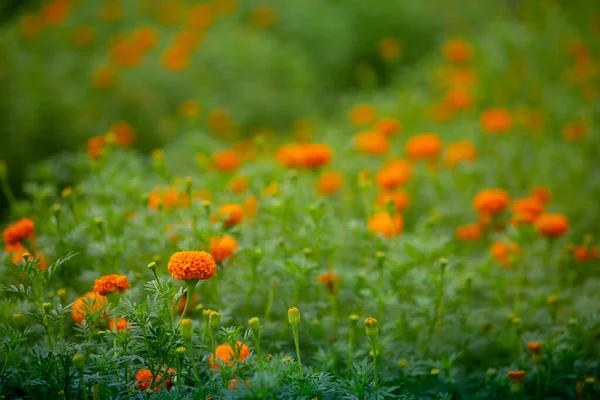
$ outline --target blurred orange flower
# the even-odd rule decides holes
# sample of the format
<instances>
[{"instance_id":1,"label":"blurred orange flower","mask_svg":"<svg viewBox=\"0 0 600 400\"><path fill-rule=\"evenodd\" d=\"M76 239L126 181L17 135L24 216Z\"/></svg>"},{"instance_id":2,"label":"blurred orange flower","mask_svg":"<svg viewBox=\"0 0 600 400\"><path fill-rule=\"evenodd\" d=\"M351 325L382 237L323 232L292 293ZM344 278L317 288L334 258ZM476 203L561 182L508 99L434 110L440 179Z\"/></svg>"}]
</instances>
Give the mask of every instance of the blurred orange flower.
<instances>
[{"instance_id":1,"label":"blurred orange flower","mask_svg":"<svg viewBox=\"0 0 600 400\"><path fill-rule=\"evenodd\" d=\"M248 189L250 181L249 180L246 176L235 176L230 180L229 185L229 189L230 189L232 193L242 193L246 191Z\"/></svg>"},{"instance_id":2,"label":"blurred orange flower","mask_svg":"<svg viewBox=\"0 0 600 400\"><path fill-rule=\"evenodd\" d=\"M505 191L501 189L485 189L478 193L473 200L473 208L480 214L494 215L504 211L510 203L510 195Z\"/></svg>"},{"instance_id":3,"label":"blurred orange flower","mask_svg":"<svg viewBox=\"0 0 600 400\"><path fill-rule=\"evenodd\" d=\"M316 188L317 193L323 196L327 196L335 193L340 190L343 186L345 182L344 176L340 172L336 171L326 171L321 174L317 183Z\"/></svg>"},{"instance_id":4,"label":"blurred orange flower","mask_svg":"<svg viewBox=\"0 0 600 400\"><path fill-rule=\"evenodd\" d=\"M110 67L106 66L101 66L96 68L93 73L91 78L92 86L97 89L104 89L114 85L116 82L116 74Z\"/></svg>"},{"instance_id":5,"label":"blurred orange flower","mask_svg":"<svg viewBox=\"0 0 600 400\"><path fill-rule=\"evenodd\" d=\"M317 276L317 282L325 284L330 295L334 296L338 294L340 278L334 271L330 271Z\"/></svg>"},{"instance_id":6,"label":"blurred orange flower","mask_svg":"<svg viewBox=\"0 0 600 400\"><path fill-rule=\"evenodd\" d=\"M446 153L444 160L444 164L449 167L452 168L456 167L462 161L471 163L477 159L477 155L476 150L472 141L470 140L463 140L465 141L451 143L447 146Z\"/></svg>"},{"instance_id":7,"label":"blurred orange flower","mask_svg":"<svg viewBox=\"0 0 600 400\"><path fill-rule=\"evenodd\" d=\"M480 123L483 130L488 133L505 133L509 131L512 127L512 118L509 112L504 108L490 108L483 111L480 118Z\"/></svg>"},{"instance_id":8,"label":"blurred orange flower","mask_svg":"<svg viewBox=\"0 0 600 400\"><path fill-rule=\"evenodd\" d=\"M114 274L109 274L96 279L93 287L93 291L103 296L118 291L121 293L130 288L130 284L128 280L127 276Z\"/></svg>"},{"instance_id":9,"label":"blurred orange flower","mask_svg":"<svg viewBox=\"0 0 600 400\"><path fill-rule=\"evenodd\" d=\"M390 143L387 136L383 134L376 131L368 131L370 132L365 132L355 135L354 140L357 149L361 151L366 154L373 155L381 155L385 154L389 151L390 147Z\"/></svg>"},{"instance_id":10,"label":"blurred orange flower","mask_svg":"<svg viewBox=\"0 0 600 400\"><path fill-rule=\"evenodd\" d=\"M362 104L355 106L350 110L349 117L350 122L356 127L360 127L374 123L377 117L377 111L372 105L366 104Z\"/></svg>"},{"instance_id":11,"label":"blurred orange flower","mask_svg":"<svg viewBox=\"0 0 600 400\"><path fill-rule=\"evenodd\" d=\"M383 236L389 238L396 236L402 233L403 227L403 219L401 215L396 212L393 217L387 212L379 212L371 216L368 222L368 229L372 232Z\"/></svg>"},{"instance_id":12,"label":"blurred orange flower","mask_svg":"<svg viewBox=\"0 0 600 400\"><path fill-rule=\"evenodd\" d=\"M375 125L374 130L382 134L387 135L393 135L401 133L402 129L402 125L397 119L391 118L385 118L378 121Z\"/></svg>"},{"instance_id":13,"label":"blurred orange flower","mask_svg":"<svg viewBox=\"0 0 600 400\"><path fill-rule=\"evenodd\" d=\"M394 60L400 57L402 52L402 48L400 44L396 38L392 37L387 37L380 40L377 47L380 55L382 59L387 60Z\"/></svg>"},{"instance_id":14,"label":"blurred orange flower","mask_svg":"<svg viewBox=\"0 0 600 400\"><path fill-rule=\"evenodd\" d=\"M116 134L116 144L122 147L130 147L135 140L136 136L136 131L131 125L124 121L118 121L111 125L110 131Z\"/></svg>"},{"instance_id":15,"label":"blurred orange flower","mask_svg":"<svg viewBox=\"0 0 600 400\"><path fill-rule=\"evenodd\" d=\"M475 241L482 237L484 231L483 227L479 224L469 224L467 225L463 225L458 227L455 232L455 239L462 241Z\"/></svg>"},{"instance_id":16,"label":"blurred orange flower","mask_svg":"<svg viewBox=\"0 0 600 400\"><path fill-rule=\"evenodd\" d=\"M530 194L530 196L538 199L544 205L549 203L552 197L552 193L550 189L547 187L542 186L538 186L531 189Z\"/></svg>"},{"instance_id":17,"label":"blurred orange flower","mask_svg":"<svg viewBox=\"0 0 600 400\"><path fill-rule=\"evenodd\" d=\"M215 165L218 170L222 172L229 172L234 171L240 167L241 163L240 158L238 154L235 150L225 150L223 151L217 152L212 155Z\"/></svg>"},{"instance_id":18,"label":"blurred orange flower","mask_svg":"<svg viewBox=\"0 0 600 400\"><path fill-rule=\"evenodd\" d=\"M234 366L237 361L244 361L250 354L250 350L248 346L241 341L237 341L235 345L236 349L235 350L228 344L222 344L216 347L215 352L217 360L221 362L225 366ZM214 355L210 355L209 362L211 369L221 369L221 365L217 362L214 361Z\"/></svg>"},{"instance_id":19,"label":"blurred orange flower","mask_svg":"<svg viewBox=\"0 0 600 400\"><path fill-rule=\"evenodd\" d=\"M429 159L435 159L440 155L442 148L442 142L439 136L435 133L423 133L410 137L405 144L405 151L409 158L414 160Z\"/></svg>"},{"instance_id":20,"label":"blurred orange flower","mask_svg":"<svg viewBox=\"0 0 600 400\"><path fill-rule=\"evenodd\" d=\"M493 259L497 262L502 264L505 268L509 268L511 264L514 260L520 254L520 250L519 246L512 242L497 241L497 242L492 243L490 249Z\"/></svg>"},{"instance_id":21,"label":"blurred orange flower","mask_svg":"<svg viewBox=\"0 0 600 400\"><path fill-rule=\"evenodd\" d=\"M458 39L454 39L448 40L443 44L442 52L445 59L450 62L457 63L463 63L471 60L473 55L473 50L471 44L464 40Z\"/></svg>"},{"instance_id":22,"label":"blurred orange flower","mask_svg":"<svg viewBox=\"0 0 600 400\"><path fill-rule=\"evenodd\" d=\"M391 191L384 190L377 196L377 203L380 207L384 207L391 202L399 214L406 210L409 206L411 202L409 195L405 191L401 190L397 190Z\"/></svg>"},{"instance_id":23,"label":"blurred orange flower","mask_svg":"<svg viewBox=\"0 0 600 400\"><path fill-rule=\"evenodd\" d=\"M244 218L244 209L240 205L236 204L225 204L220 207L219 212L220 215L225 218L223 222L226 226L231 226L239 224Z\"/></svg>"},{"instance_id":24,"label":"blurred orange flower","mask_svg":"<svg viewBox=\"0 0 600 400\"><path fill-rule=\"evenodd\" d=\"M376 174L376 182L382 189L391 189L404 184L410 180L412 176L412 165L409 161L401 159L397 159L389 162Z\"/></svg>"},{"instance_id":25,"label":"blurred orange flower","mask_svg":"<svg viewBox=\"0 0 600 400\"><path fill-rule=\"evenodd\" d=\"M210 240L209 249L216 262L221 262L232 256L233 252L238 249L238 244L234 237L228 236L223 236L219 238L213 236Z\"/></svg>"},{"instance_id":26,"label":"blurred orange flower","mask_svg":"<svg viewBox=\"0 0 600 400\"><path fill-rule=\"evenodd\" d=\"M93 159L99 158L103 155L103 151L107 144L105 136L95 136L88 139L87 144L87 148L88 156Z\"/></svg>"},{"instance_id":27,"label":"blurred orange flower","mask_svg":"<svg viewBox=\"0 0 600 400\"><path fill-rule=\"evenodd\" d=\"M72 307L71 315L73 319L76 323L81 324L88 314L89 313L95 313L102 310L108 303L107 298L92 291L93 292L88 292L83 296L76 299Z\"/></svg>"},{"instance_id":28,"label":"blurred orange flower","mask_svg":"<svg viewBox=\"0 0 600 400\"><path fill-rule=\"evenodd\" d=\"M569 222L566 216L562 214L554 213L543 213L535 220L534 224L539 234L543 236L552 237L557 237L562 235L568 231L569 227Z\"/></svg>"},{"instance_id":29,"label":"blurred orange flower","mask_svg":"<svg viewBox=\"0 0 600 400\"><path fill-rule=\"evenodd\" d=\"M563 138L567 141L572 142L586 138L589 134L590 129L588 124L585 121L579 120L568 123L564 128L563 131Z\"/></svg>"}]
</instances>

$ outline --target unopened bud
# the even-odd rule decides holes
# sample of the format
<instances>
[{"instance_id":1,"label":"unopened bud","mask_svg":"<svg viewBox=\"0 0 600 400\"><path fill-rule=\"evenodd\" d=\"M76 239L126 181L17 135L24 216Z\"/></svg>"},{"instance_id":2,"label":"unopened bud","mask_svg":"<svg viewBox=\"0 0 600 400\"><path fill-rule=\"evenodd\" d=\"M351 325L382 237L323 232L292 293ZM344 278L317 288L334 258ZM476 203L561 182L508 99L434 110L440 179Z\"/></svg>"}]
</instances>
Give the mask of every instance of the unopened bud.
<instances>
[{"instance_id":1,"label":"unopened bud","mask_svg":"<svg viewBox=\"0 0 600 400\"><path fill-rule=\"evenodd\" d=\"M293 307L288 310L288 319L289 323L292 327L296 327L299 326L301 319L300 311L295 307Z\"/></svg>"},{"instance_id":2,"label":"unopened bud","mask_svg":"<svg viewBox=\"0 0 600 400\"><path fill-rule=\"evenodd\" d=\"M258 317L252 317L248 322L249 327L250 327L255 334L259 334L258 333L260 330L260 321Z\"/></svg>"},{"instance_id":3,"label":"unopened bud","mask_svg":"<svg viewBox=\"0 0 600 400\"><path fill-rule=\"evenodd\" d=\"M63 288L60 288L56 290L56 295L61 298L65 298L67 294L67 289Z\"/></svg>"},{"instance_id":4,"label":"unopened bud","mask_svg":"<svg viewBox=\"0 0 600 400\"><path fill-rule=\"evenodd\" d=\"M189 341L192 339L193 331L193 327L192 320L188 318L185 318L180 321L182 337L185 339L183 340Z\"/></svg>"},{"instance_id":5,"label":"unopened bud","mask_svg":"<svg viewBox=\"0 0 600 400\"><path fill-rule=\"evenodd\" d=\"M60 204L53 204L51 208L51 212L55 215L59 214L62 208Z\"/></svg>"},{"instance_id":6,"label":"unopened bud","mask_svg":"<svg viewBox=\"0 0 600 400\"><path fill-rule=\"evenodd\" d=\"M375 318L369 317L365 319L364 323L367 336L372 337L377 336L378 322Z\"/></svg>"},{"instance_id":7,"label":"unopened bud","mask_svg":"<svg viewBox=\"0 0 600 400\"><path fill-rule=\"evenodd\" d=\"M216 311L211 311L210 315L209 316L209 324L212 329L216 329L219 325L220 321L220 313Z\"/></svg>"},{"instance_id":8,"label":"unopened bud","mask_svg":"<svg viewBox=\"0 0 600 400\"><path fill-rule=\"evenodd\" d=\"M84 355L78 353L74 355L72 359L73 364L77 369L81 370L84 368L85 364L85 359Z\"/></svg>"},{"instance_id":9,"label":"unopened bud","mask_svg":"<svg viewBox=\"0 0 600 400\"><path fill-rule=\"evenodd\" d=\"M62 198L66 199L70 197L72 195L73 191L71 187L65 187L61 192L61 194Z\"/></svg>"},{"instance_id":10,"label":"unopened bud","mask_svg":"<svg viewBox=\"0 0 600 400\"><path fill-rule=\"evenodd\" d=\"M176 356L179 360L183 360L184 356L185 358L186 351L186 347L181 346L181 347L176 348L175 352Z\"/></svg>"}]
</instances>

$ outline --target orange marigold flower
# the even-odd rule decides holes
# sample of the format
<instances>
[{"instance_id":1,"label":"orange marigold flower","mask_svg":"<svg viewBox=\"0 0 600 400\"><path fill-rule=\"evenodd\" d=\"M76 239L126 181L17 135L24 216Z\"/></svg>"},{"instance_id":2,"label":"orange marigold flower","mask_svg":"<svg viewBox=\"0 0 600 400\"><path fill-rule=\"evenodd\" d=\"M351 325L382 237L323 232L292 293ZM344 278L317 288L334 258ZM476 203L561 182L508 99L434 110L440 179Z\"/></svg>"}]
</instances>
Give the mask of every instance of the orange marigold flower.
<instances>
[{"instance_id":1,"label":"orange marigold flower","mask_svg":"<svg viewBox=\"0 0 600 400\"><path fill-rule=\"evenodd\" d=\"M401 190L397 190L391 191L383 190L379 195L377 199L377 204L382 207L384 207L391 202L395 208L397 212L401 213L406 210L409 206L411 202L409 195L405 191Z\"/></svg>"},{"instance_id":2,"label":"orange marigold flower","mask_svg":"<svg viewBox=\"0 0 600 400\"><path fill-rule=\"evenodd\" d=\"M392 37L387 37L380 40L377 47L380 55L382 59L389 60L393 60L399 58L402 52L402 47L396 38Z\"/></svg>"},{"instance_id":3,"label":"orange marigold flower","mask_svg":"<svg viewBox=\"0 0 600 400\"><path fill-rule=\"evenodd\" d=\"M250 350L248 346L241 341L237 341L235 350L228 344L222 344L218 346L215 350L216 357L219 362L214 362L214 355L210 356L209 362L211 369L221 369L221 365L218 365L221 363L226 366L234 366L237 361L242 361L246 359L250 354Z\"/></svg>"},{"instance_id":4,"label":"orange marigold flower","mask_svg":"<svg viewBox=\"0 0 600 400\"><path fill-rule=\"evenodd\" d=\"M229 183L229 189L230 189L232 193L242 193L246 191L248 189L249 185L249 179L245 176L234 176Z\"/></svg>"},{"instance_id":5,"label":"orange marigold flower","mask_svg":"<svg viewBox=\"0 0 600 400\"><path fill-rule=\"evenodd\" d=\"M11 260L13 264L21 263L25 262L23 255L27 253L31 253L24 247L23 246L17 251L13 251L13 256ZM32 256L37 259L39 259L39 265L36 269L43 270L47 270L48 266L44 256L38 252L35 252Z\"/></svg>"},{"instance_id":6,"label":"orange marigold flower","mask_svg":"<svg viewBox=\"0 0 600 400\"><path fill-rule=\"evenodd\" d=\"M525 371L519 370L521 371L510 371L508 372L508 376L513 383L519 383L524 381L525 375Z\"/></svg>"},{"instance_id":7,"label":"orange marigold flower","mask_svg":"<svg viewBox=\"0 0 600 400\"><path fill-rule=\"evenodd\" d=\"M552 193L550 189L546 187L540 186L538 187L534 187L530 192L530 196L538 199L544 205L549 203L552 197Z\"/></svg>"},{"instance_id":8,"label":"orange marigold flower","mask_svg":"<svg viewBox=\"0 0 600 400\"><path fill-rule=\"evenodd\" d=\"M374 233L379 234L385 237L390 238L398 235L402 233L403 227L403 219L401 215L397 213L392 217L389 213L385 212L380 212L375 214L369 219L368 224L368 229Z\"/></svg>"},{"instance_id":9,"label":"orange marigold flower","mask_svg":"<svg viewBox=\"0 0 600 400\"><path fill-rule=\"evenodd\" d=\"M345 182L345 178L340 172L336 171L327 171L322 173L316 185L316 189L317 193L323 196L327 196L335 193L340 190L343 186Z\"/></svg>"},{"instance_id":10,"label":"orange marigold flower","mask_svg":"<svg viewBox=\"0 0 600 400\"><path fill-rule=\"evenodd\" d=\"M490 251L492 256L495 261L504 265L504 267L509 268L514 258L520 254L520 250L519 246L512 242L497 241L491 244Z\"/></svg>"},{"instance_id":11,"label":"orange marigold flower","mask_svg":"<svg viewBox=\"0 0 600 400\"><path fill-rule=\"evenodd\" d=\"M24 15L20 21L20 34L22 38L30 39L38 35L40 31L44 28L45 23L41 16L34 15Z\"/></svg>"},{"instance_id":12,"label":"orange marigold flower","mask_svg":"<svg viewBox=\"0 0 600 400\"><path fill-rule=\"evenodd\" d=\"M202 31L209 27L213 23L214 17L213 7L208 3L202 3L193 6L188 12L186 20L186 27L193 30Z\"/></svg>"},{"instance_id":13,"label":"orange marigold flower","mask_svg":"<svg viewBox=\"0 0 600 400\"><path fill-rule=\"evenodd\" d=\"M219 212L221 216L225 218L223 222L226 225L231 226L239 224L243 220L244 216L244 210L240 205L236 204L225 204L220 207Z\"/></svg>"},{"instance_id":14,"label":"orange marigold flower","mask_svg":"<svg viewBox=\"0 0 600 400\"><path fill-rule=\"evenodd\" d=\"M27 218L23 218L6 227L3 232L3 238L6 245L15 245L25 239L33 238L35 225L31 219Z\"/></svg>"},{"instance_id":15,"label":"orange marigold flower","mask_svg":"<svg viewBox=\"0 0 600 400\"><path fill-rule=\"evenodd\" d=\"M357 149L367 154L374 155L381 155L385 154L389 151L390 147L390 143L388 137L384 134L380 133L376 131L368 131L370 132L365 132L355 135L354 139Z\"/></svg>"},{"instance_id":16,"label":"orange marigold flower","mask_svg":"<svg viewBox=\"0 0 600 400\"><path fill-rule=\"evenodd\" d=\"M256 28L265 29L269 28L273 26L277 23L277 14L275 10L270 6L265 5L256 7L251 13L250 18L252 26Z\"/></svg>"},{"instance_id":17,"label":"orange marigold flower","mask_svg":"<svg viewBox=\"0 0 600 400\"><path fill-rule=\"evenodd\" d=\"M155 28L148 26L136 29L131 36L131 41L136 48L141 52L145 52L150 50L156 46L158 42L158 34Z\"/></svg>"},{"instance_id":18,"label":"orange marigold flower","mask_svg":"<svg viewBox=\"0 0 600 400\"><path fill-rule=\"evenodd\" d=\"M215 108L208 112L207 117L206 123L209 130L212 133L220 134L224 133L228 133L235 128L235 122L227 110L223 108Z\"/></svg>"},{"instance_id":19,"label":"orange marigold flower","mask_svg":"<svg viewBox=\"0 0 600 400\"><path fill-rule=\"evenodd\" d=\"M501 189L486 189L479 192L475 197L473 201L473 208L480 214L486 214L491 215L499 213L506 209L510 202L510 195L505 191Z\"/></svg>"},{"instance_id":20,"label":"orange marigold flower","mask_svg":"<svg viewBox=\"0 0 600 400\"><path fill-rule=\"evenodd\" d=\"M330 295L335 295L338 294L340 278L334 271L330 271L317 276L317 282L325 284Z\"/></svg>"},{"instance_id":21,"label":"orange marigold flower","mask_svg":"<svg viewBox=\"0 0 600 400\"><path fill-rule=\"evenodd\" d=\"M393 160L387 163L376 175L376 182L381 188L389 190L404 184L410 180L412 176L412 164L405 160L400 159L396 160Z\"/></svg>"},{"instance_id":22,"label":"orange marigold flower","mask_svg":"<svg viewBox=\"0 0 600 400\"><path fill-rule=\"evenodd\" d=\"M188 48L180 45L172 45L166 49L163 53L161 57L161 63L164 68L171 71L180 71L185 70L189 67L190 61L190 52Z\"/></svg>"},{"instance_id":23,"label":"orange marigold flower","mask_svg":"<svg viewBox=\"0 0 600 400\"><path fill-rule=\"evenodd\" d=\"M254 216L257 214L258 210L258 200L256 196L252 195L250 195L245 199L243 203L243 207L245 214L246 214L250 216Z\"/></svg>"},{"instance_id":24,"label":"orange marigold flower","mask_svg":"<svg viewBox=\"0 0 600 400\"><path fill-rule=\"evenodd\" d=\"M482 237L484 231L483 227L479 224L469 224L467 225L463 225L458 227L455 232L455 239L462 241L475 241Z\"/></svg>"},{"instance_id":25,"label":"orange marigold flower","mask_svg":"<svg viewBox=\"0 0 600 400\"><path fill-rule=\"evenodd\" d=\"M128 280L127 276L114 274L109 274L96 279L94 284L93 291L103 296L114 292L118 290L121 293L130 288L130 284Z\"/></svg>"},{"instance_id":26,"label":"orange marigold flower","mask_svg":"<svg viewBox=\"0 0 600 400\"><path fill-rule=\"evenodd\" d=\"M452 109L457 110L463 110L468 108L472 105L473 101L472 96L469 91L461 88L451 88L446 94L442 104L444 104Z\"/></svg>"},{"instance_id":27,"label":"orange marigold flower","mask_svg":"<svg viewBox=\"0 0 600 400\"><path fill-rule=\"evenodd\" d=\"M302 166L306 168L315 168L323 166L329 164L333 156L332 150L327 144L319 143L307 143L303 145L302 158Z\"/></svg>"},{"instance_id":28,"label":"orange marigold flower","mask_svg":"<svg viewBox=\"0 0 600 400\"><path fill-rule=\"evenodd\" d=\"M377 110L371 105L366 104L362 104L353 107L350 111L349 116L350 121L354 126L359 127L371 124L376 120L377 116Z\"/></svg>"},{"instance_id":29,"label":"orange marigold flower","mask_svg":"<svg viewBox=\"0 0 600 400\"><path fill-rule=\"evenodd\" d=\"M527 345L528 348L532 353L537 355L538 354L541 352L541 343L539 342L528 342Z\"/></svg>"},{"instance_id":30,"label":"orange marigold flower","mask_svg":"<svg viewBox=\"0 0 600 400\"><path fill-rule=\"evenodd\" d=\"M120 331L127 330L131 327L128 321L122 318L118 318L117 323L117 331ZM114 319L111 318L109 321L109 329L110 331L114 331L115 325Z\"/></svg>"},{"instance_id":31,"label":"orange marigold flower","mask_svg":"<svg viewBox=\"0 0 600 400\"><path fill-rule=\"evenodd\" d=\"M104 89L114 85L117 79L116 74L110 67L106 66L101 66L96 68L93 73L91 78L92 86L97 89Z\"/></svg>"},{"instance_id":32,"label":"orange marigold flower","mask_svg":"<svg viewBox=\"0 0 600 400\"><path fill-rule=\"evenodd\" d=\"M422 134L415 135L408 139L405 145L406 154L413 160L428 159L434 159L438 157L442 149L442 142L439 136L435 133L424 133Z\"/></svg>"},{"instance_id":33,"label":"orange marigold flower","mask_svg":"<svg viewBox=\"0 0 600 400\"><path fill-rule=\"evenodd\" d=\"M238 249L238 244L234 237L228 236L224 236L219 238L213 237L210 239L209 250L216 262L221 262L228 258L232 256L233 252Z\"/></svg>"},{"instance_id":34,"label":"orange marigold flower","mask_svg":"<svg viewBox=\"0 0 600 400\"><path fill-rule=\"evenodd\" d=\"M514 200L512 206L513 214L517 217L516 220L521 223L526 223L531 224L543 211L544 207L540 200L534 197L527 197Z\"/></svg>"},{"instance_id":35,"label":"orange marigold flower","mask_svg":"<svg viewBox=\"0 0 600 400\"><path fill-rule=\"evenodd\" d=\"M567 141L573 142L579 140L586 138L589 134L590 129L588 124L585 121L579 120L578 121L574 121L567 124L563 129L563 138Z\"/></svg>"},{"instance_id":36,"label":"orange marigold flower","mask_svg":"<svg viewBox=\"0 0 600 400\"><path fill-rule=\"evenodd\" d=\"M554 213L544 213L537 218L534 223L537 230L539 234L543 236L552 237L557 237L562 235L568 231L569 227L569 222L566 216L562 214Z\"/></svg>"},{"instance_id":37,"label":"orange marigold flower","mask_svg":"<svg viewBox=\"0 0 600 400\"><path fill-rule=\"evenodd\" d=\"M239 168L241 164L240 158L238 154L235 150L224 150L213 154L212 157L215 163L216 168L220 171L224 172L228 172L233 171Z\"/></svg>"},{"instance_id":38,"label":"orange marigold flower","mask_svg":"<svg viewBox=\"0 0 600 400\"><path fill-rule=\"evenodd\" d=\"M106 138L102 136L96 136L90 138L87 142L87 146L88 156L93 159L100 158L103 154L104 149L107 145Z\"/></svg>"},{"instance_id":39,"label":"orange marigold flower","mask_svg":"<svg viewBox=\"0 0 600 400\"><path fill-rule=\"evenodd\" d=\"M301 166L302 155L303 147L301 144L293 143L291 144L284 145L279 148L276 154L276 158L279 163L283 166L290 168L296 168Z\"/></svg>"},{"instance_id":40,"label":"orange marigold flower","mask_svg":"<svg viewBox=\"0 0 600 400\"><path fill-rule=\"evenodd\" d=\"M70 12L70 0L53 0L42 9L42 13L44 20L47 25L58 25L65 20L69 16Z\"/></svg>"},{"instance_id":41,"label":"orange marigold flower","mask_svg":"<svg viewBox=\"0 0 600 400\"><path fill-rule=\"evenodd\" d=\"M88 292L84 295L76 299L73 305L71 313L73 319L76 323L81 324L86 317L88 313L95 313L102 310L108 303L107 298L95 292Z\"/></svg>"},{"instance_id":42,"label":"orange marigold flower","mask_svg":"<svg viewBox=\"0 0 600 400\"><path fill-rule=\"evenodd\" d=\"M160 381L162 377L162 373L157 373L157 376L153 380L152 372L148 369L141 369L137 371L135 378L136 382L136 388L141 392L145 391L149 389L151 384L155 384ZM163 384L168 391L173 385L170 378L167 378ZM168 368L167 373L170 375L175 375L176 371L172 368ZM153 391L157 392L160 386L153 387ZM164 366L162 370L164 373Z\"/></svg>"},{"instance_id":43,"label":"orange marigold flower","mask_svg":"<svg viewBox=\"0 0 600 400\"><path fill-rule=\"evenodd\" d=\"M477 159L477 155L476 150L472 141L468 140L463 141L450 143L447 147L444 163L449 167L452 168L456 167L460 162L464 161L469 163L473 162Z\"/></svg>"},{"instance_id":44,"label":"orange marigold flower","mask_svg":"<svg viewBox=\"0 0 600 400\"><path fill-rule=\"evenodd\" d=\"M593 259L598 259L600 250L599 246L595 245L588 248L586 245L580 245L575 247L573 251L573 255L574 259L578 262L585 262L589 261Z\"/></svg>"},{"instance_id":45,"label":"orange marigold flower","mask_svg":"<svg viewBox=\"0 0 600 400\"><path fill-rule=\"evenodd\" d=\"M116 134L116 144L122 147L128 147L132 145L135 140L136 135L136 131L131 125L124 121L118 121L111 125L110 131Z\"/></svg>"},{"instance_id":46,"label":"orange marigold flower","mask_svg":"<svg viewBox=\"0 0 600 400\"><path fill-rule=\"evenodd\" d=\"M378 121L375 125L374 130L382 134L387 135L393 135L401 133L402 129L402 125L397 119L391 118L385 118Z\"/></svg>"},{"instance_id":47,"label":"orange marigold flower","mask_svg":"<svg viewBox=\"0 0 600 400\"><path fill-rule=\"evenodd\" d=\"M512 127L512 118L508 110L504 108L491 108L483 111L480 117L480 124L483 130L488 133L505 133L509 131Z\"/></svg>"},{"instance_id":48,"label":"orange marigold flower","mask_svg":"<svg viewBox=\"0 0 600 400\"><path fill-rule=\"evenodd\" d=\"M458 39L452 39L445 42L443 46L442 51L444 57L447 61L455 63L462 63L471 60L473 53L472 45L464 40Z\"/></svg>"},{"instance_id":49,"label":"orange marigold flower","mask_svg":"<svg viewBox=\"0 0 600 400\"><path fill-rule=\"evenodd\" d=\"M178 111L180 115L187 118L191 118L195 117L199 115L201 111L201 107L199 102L196 100L188 100L183 103L179 106Z\"/></svg>"},{"instance_id":50,"label":"orange marigold flower","mask_svg":"<svg viewBox=\"0 0 600 400\"><path fill-rule=\"evenodd\" d=\"M241 386L241 382L237 379L234 378L230 379L228 385L228 389L231 389L237 391L240 386ZM249 385L249 381L245 379L244 383L247 387Z\"/></svg>"},{"instance_id":51,"label":"orange marigold flower","mask_svg":"<svg viewBox=\"0 0 600 400\"><path fill-rule=\"evenodd\" d=\"M212 255L204 251L181 251L173 254L170 258L168 264L168 270L174 279L181 280L189 280L193 279L200 280L206 280L216 275L216 263Z\"/></svg>"}]
</instances>

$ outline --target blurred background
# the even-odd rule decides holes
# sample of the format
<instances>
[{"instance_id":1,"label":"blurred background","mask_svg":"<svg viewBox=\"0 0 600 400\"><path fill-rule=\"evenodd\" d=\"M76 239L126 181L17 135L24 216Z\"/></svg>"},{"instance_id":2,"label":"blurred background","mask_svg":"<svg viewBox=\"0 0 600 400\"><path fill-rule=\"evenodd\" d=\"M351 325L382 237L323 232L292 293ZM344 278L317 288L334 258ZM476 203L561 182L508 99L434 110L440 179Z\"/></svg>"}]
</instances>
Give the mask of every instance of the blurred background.
<instances>
[{"instance_id":1,"label":"blurred background","mask_svg":"<svg viewBox=\"0 0 600 400\"><path fill-rule=\"evenodd\" d=\"M534 71L539 86L555 78L553 63L567 41L600 29L600 0L386 0L209 0L57 0L47 1L3 0L0 6L0 159L6 163L11 187L19 194L29 166L53 155L84 148L88 138L114 131L121 143L146 153L191 130L228 142L259 132L279 137L292 134L305 121L347 114L348 104L358 97L366 103L387 92L397 99L390 109L403 107L400 88L410 85L421 88L424 95L431 93L423 78L442 57L440 48L447 39L467 38L477 50L482 79L514 67L514 61L538 56L547 59L548 71ZM530 75L511 93L474 95L483 104L531 89ZM539 55L528 54L529 44L536 39L548 44ZM534 87L528 99L542 96ZM0 209L5 209L6 200L0 197ZM489 41L490 34L501 40Z\"/></svg>"}]
</instances>

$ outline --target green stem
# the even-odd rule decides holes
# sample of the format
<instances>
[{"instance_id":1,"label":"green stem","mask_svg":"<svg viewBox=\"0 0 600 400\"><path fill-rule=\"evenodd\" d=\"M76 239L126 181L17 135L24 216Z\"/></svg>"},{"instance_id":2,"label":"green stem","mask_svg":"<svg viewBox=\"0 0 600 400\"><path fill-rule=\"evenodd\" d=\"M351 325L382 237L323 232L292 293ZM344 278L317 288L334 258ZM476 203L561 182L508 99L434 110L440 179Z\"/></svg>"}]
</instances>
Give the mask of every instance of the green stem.
<instances>
[{"instance_id":1,"label":"green stem","mask_svg":"<svg viewBox=\"0 0 600 400\"><path fill-rule=\"evenodd\" d=\"M186 300L183 312L181 317L177 325L177 327L179 327L181 320L185 318L188 308L192 300L193 294L198 281L196 280L187 280L186 283Z\"/></svg>"},{"instance_id":2,"label":"green stem","mask_svg":"<svg viewBox=\"0 0 600 400\"><path fill-rule=\"evenodd\" d=\"M301 375L303 375L303 371L301 359L299 344L298 332L298 328L297 326L293 326L292 328L294 339L299 369Z\"/></svg>"},{"instance_id":3,"label":"green stem","mask_svg":"<svg viewBox=\"0 0 600 400\"><path fill-rule=\"evenodd\" d=\"M377 388L378 382L378 374L377 367L378 363L377 350L377 337L378 336L374 335L369 338L371 343L372 353L373 351L374 372L374 387Z\"/></svg>"},{"instance_id":4,"label":"green stem","mask_svg":"<svg viewBox=\"0 0 600 400\"><path fill-rule=\"evenodd\" d=\"M271 311L274 299L275 291L275 285L271 283L270 289L269 296L267 300L267 303L265 307L265 313L264 317L265 321L268 321Z\"/></svg>"}]
</instances>

